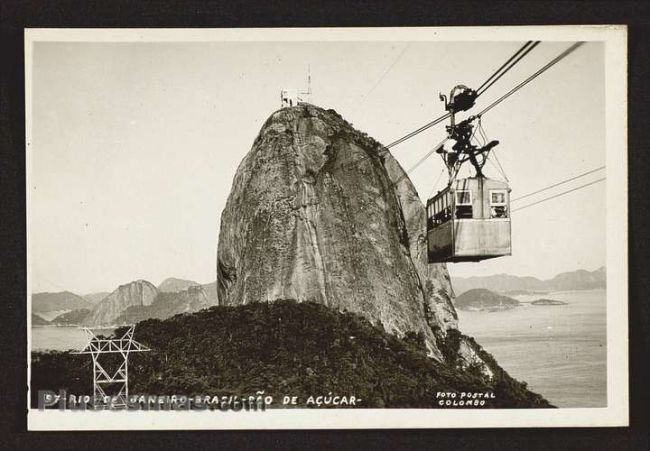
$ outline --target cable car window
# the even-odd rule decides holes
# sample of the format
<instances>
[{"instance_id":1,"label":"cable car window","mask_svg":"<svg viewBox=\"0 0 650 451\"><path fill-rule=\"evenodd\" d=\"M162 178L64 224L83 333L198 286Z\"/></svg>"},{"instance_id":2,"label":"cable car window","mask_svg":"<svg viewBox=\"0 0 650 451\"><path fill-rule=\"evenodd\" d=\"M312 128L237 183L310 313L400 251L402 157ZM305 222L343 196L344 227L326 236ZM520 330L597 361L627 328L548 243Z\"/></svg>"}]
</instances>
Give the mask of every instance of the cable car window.
<instances>
[{"instance_id":1,"label":"cable car window","mask_svg":"<svg viewBox=\"0 0 650 451\"><path fill-rule=\"evenodd\" d=\"M491 191L491 205L505 205L506 203L506 194L505 190L500 190L498 191Z\"/></svg>"},{"instance_id":2,"label":"cable car window","mask_svg":"<svg viewBox=\"0 0 650 451\"><path fill-rule=\"evenodd\" d=\"M471 191L456 191L456 219L469 219L473 217L472 198Z\"/></svg>"},{"instance_id":3,"label":"cable car window","mask_svg":"<svg viewBox=\"0 0 650 451\"><path fill-rule=\"evenodd\" d=\"M491 218L508 218L507 194L505 190L494 190L490 192L490 210Z\"/></svg>"},{"instance_id":4,"label":"cable car window","mask_svg":"<svg viewBox=\"0 0 650 451\"><path fill-rule=\"evenodd\" d=\"M472 202L471 195L471 191L457 191L456 194L456 204L459 205L470 205L471 207Z\"/></svg>"}]
</instances>

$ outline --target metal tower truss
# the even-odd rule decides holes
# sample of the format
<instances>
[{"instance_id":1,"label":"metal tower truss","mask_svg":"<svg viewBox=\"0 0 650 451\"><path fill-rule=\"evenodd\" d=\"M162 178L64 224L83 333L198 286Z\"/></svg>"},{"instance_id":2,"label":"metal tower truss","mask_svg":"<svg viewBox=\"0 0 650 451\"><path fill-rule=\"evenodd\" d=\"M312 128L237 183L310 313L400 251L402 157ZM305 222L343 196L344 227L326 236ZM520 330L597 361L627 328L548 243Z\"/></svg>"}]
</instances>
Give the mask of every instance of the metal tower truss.
<instances>
[{"instance_id":1,"label":"metal tower truss","mask_svg":"<svg viewBox=\"0 0 650 451\"><path fill-rule=\"evenodd\" d=\"M90 354L93 362L93 404L96 408L100 406L107 407L106 399L110 399L110 406L117 408L126 408L128 396L128 360L130 353L151 351L149 348L133 339L135 325L131 325L121 338L112 339L100 338L89 328L83 329L88 338L88 344L80 351L74 354ZM100 361L100 355L112 354L117 356L118 363L113 364L113 368L118 367L113 372L111 368L105 368ZM107 394L107 385L112 385L116 394Z\"/></svg>"}]
</instances>

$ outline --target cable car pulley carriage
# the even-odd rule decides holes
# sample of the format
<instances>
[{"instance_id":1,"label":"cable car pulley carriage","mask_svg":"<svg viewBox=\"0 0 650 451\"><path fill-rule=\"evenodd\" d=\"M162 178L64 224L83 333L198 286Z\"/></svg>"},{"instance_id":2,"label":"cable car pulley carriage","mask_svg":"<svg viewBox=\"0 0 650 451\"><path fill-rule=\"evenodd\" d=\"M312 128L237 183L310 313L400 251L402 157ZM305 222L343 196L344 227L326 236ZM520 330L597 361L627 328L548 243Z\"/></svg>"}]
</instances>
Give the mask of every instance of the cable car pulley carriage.
<instances>
[{"instance_id":1,"label":"cable car pulley carriage","mask_svg":"<svg viewBox=\"0 0 650 451\"><path fill-rule=\"evenodd\" d=\"M473 145L472 141L479 116L471 116L459 123L455 123L455 114L460 111L465 111L472 107L477 96L477 92L462 85L453 88L448 99L441 95L450 118L450 125L446 127L449 139L456 142L449 150L442 145L436 151L442 158L449 173L449 182L446 188L427 201L427 235L429 263L478 261L503 256L511 255L511 230L509 202L510 198L510 188L506 182L489 178L483 174L483 168L492 149L497 145L499 141L491 141L482 146ZM466 178L457 178L462 165L469 161L476 172L475 176Z\"/></svg>"}]
</instances>

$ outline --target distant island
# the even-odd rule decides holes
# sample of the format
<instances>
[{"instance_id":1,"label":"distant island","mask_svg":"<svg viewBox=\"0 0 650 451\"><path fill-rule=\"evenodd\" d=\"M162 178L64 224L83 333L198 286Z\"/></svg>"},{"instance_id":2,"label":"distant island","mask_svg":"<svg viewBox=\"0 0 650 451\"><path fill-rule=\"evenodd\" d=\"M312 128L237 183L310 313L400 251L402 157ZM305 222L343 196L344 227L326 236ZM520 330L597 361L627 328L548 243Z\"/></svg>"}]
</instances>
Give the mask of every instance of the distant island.
<instances>
[{"instance_id":1,"label":"distant island","mask_svg":"<svg viewBox=\"0 0 650 451\"><path fill-rule=\"evenodd\" d=\"M548 280L542 280L535 277L500 274L488 276L460 277L452 277L452 285L456 295L478 288L482 288L512 296L534 294L544 294L554 291L566 291L596 289L606 288L606 267L601 267L594 271L589 271L582 269L574 271L561 273Z\"/></svg>"},{"instance_id":2,"label":"distant island","mask_svg":"<svg viewBox=\"0 0 650 451\"><path fill-rule=\"evenodd\" d=\"M565 305L569 304L566 302L556 300L546 299L539 299L532 302L530 303L533 305L543 305L541 306L550 305Z\"/></svg>"},{"instance_id":3,"label":"distant island","mask_svg":"<svg viewBox=\"0 0 650 451\"><path fill-rule=\"evenodd\" d=\"M457 297L455 301L455 307L460 310L477 311L497 311L508 310L519 306L521 304L518 301L510 297L499 294L486 289L479 289L471 289Z\"/></svg>"}]
</instances>

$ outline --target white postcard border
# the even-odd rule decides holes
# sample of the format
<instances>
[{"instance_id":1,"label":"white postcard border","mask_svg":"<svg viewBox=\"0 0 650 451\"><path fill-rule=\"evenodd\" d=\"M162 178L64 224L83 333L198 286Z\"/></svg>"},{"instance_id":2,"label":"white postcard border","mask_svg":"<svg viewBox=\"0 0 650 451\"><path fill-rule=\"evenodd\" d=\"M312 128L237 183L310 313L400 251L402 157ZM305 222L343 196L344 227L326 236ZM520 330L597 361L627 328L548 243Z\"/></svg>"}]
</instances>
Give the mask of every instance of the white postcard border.
<instances>
[{"instance_id":1,"label":"white postcard border","mask_svg":"<svg viewBox=\"0 0 650 451\"><path fill-rule=\"evenodd\" d=\"M33 44L38 41L99 42L310 41L523 41L531 39L550 41L601 41L605 43L607 131L607 390L608 407L603 408L507 409L271 409L264 412L109 412L39 411L30 407L28 394L28 430L124 430L168 429L179 430L216 429L339 429L380 428L473 428L625 426L629 424L628 349L628 284L627 231L627 28L622 25L584 25L576 26L443 27L365 28L187 29L25 29L26 162L27 276L28 384L31 376L30 358L31 350L31 270L29 226L30 222L30 186L32 119L32 70Z\"/></svg>"}]
</instances>

